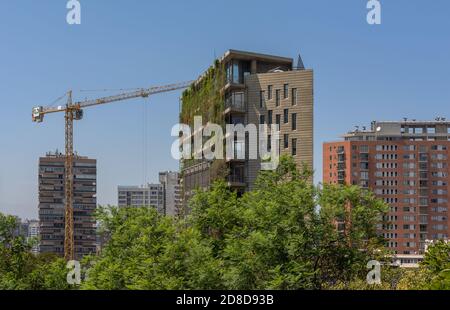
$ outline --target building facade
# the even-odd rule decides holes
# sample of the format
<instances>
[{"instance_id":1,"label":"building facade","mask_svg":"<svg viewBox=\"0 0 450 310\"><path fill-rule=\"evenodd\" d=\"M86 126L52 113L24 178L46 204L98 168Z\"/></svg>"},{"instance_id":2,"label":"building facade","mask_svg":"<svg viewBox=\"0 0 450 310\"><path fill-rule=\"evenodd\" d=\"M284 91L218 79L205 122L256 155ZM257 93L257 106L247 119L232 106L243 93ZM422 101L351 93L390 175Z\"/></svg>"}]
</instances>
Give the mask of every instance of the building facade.
<instances>
[{"instance_id":1,"label":"building facade","mask_svg":"<svg viewBox=\"0 0 450 310\"><path fill-rule=\"evenodd\" d=\"M64 182L65 170L65 156L57 152L55 153L48 153L46 156L39 159L39 207L40 253L54 253L61 256L64 256L65 214L65 200ZM96 222L94 217L94 213L96 208L96 176L97 172L96 167L96 160L80 156L75 156L74 161L73 173L74 177L74 201L73 199L74 220L75 259L80 260L84 255L96 252Z\"/></svg>"},{"instance_id":2,"label":"building facade","mask_svg":"<svg viewBox=\"0 0 450 310\"><path fill-rule=\"evenodd\" d=\"M160 183L163 187L164 197L163 205L164 209L164 215L175 216L179 214L181 205L181 190L179 174L178 172L166 171L168 172L159 172L159 179Z\"/></svg>"},{"instance_id":3,"label":"building facade","mask_svg":"<svg viewBox=\"0 0 450 310\"><path fill-rule=\"evenodd\" d=\"M178 215L181 202L181 191L179 173L170 171L159 172L159 184L148 184L144 186L118 186L118 207L137 207L150 206L156 208L159 213L172 216Z\"/></svg>"},{"instance_id":4,"label":"building facade","mask_svg":"<svg viewBox=\"0 0 450 310\"><path fill-rule=\"evenodd\" d=\"M144 186L118 186L118 207L139 207L150 206L156 208L160 213L164 213L164 186L160 184L148 184Z\"/></svg>"},{"instance_id":5,"label":"building facade","mask_svg":"<svg viewBox=\"0 0 450 310\"><path fill-rule=\"evenodd\" d=\"M450 181L449 175L450 137L450 122L438 117L436 121L431 121L373 122L370 129L352 131L345 135L343 141L323 143L323 181L327 183L357 185L371 190L389 205L390 209L386 219L388 223L379 229L387 241L387 246L398 255L420 255L424 253L428 240L448 239L450 222L448 217Z\"/></svg>"},{"instance_id":6,"label":"building facade","mask_svg":"<svg viewBox=\"0 0 450 310\"><path fill-rule=\"evenodd\" d=\"M234 50L229 50L214 65L215 72L223 68L223 75L217 74L211 77L211 69L198 79L192 88L187 91L181 102L181 123L191 124L191 115L208 111L203 116L207 118L204 122L220 121L224 128L228 124L242 124L246 126L253 123L257 128L261 124L271 125L276 124L280 126L280 139L277 144L281 155L286 154L292 156L298 165L305 164L313 168L313 71L304 69L302 61L296 69L293 59L289 58ZM208 188L212 181L218 178L225 178L229 186L240 195L254 187L254 183L261 168L260 156L256 159L249 159L249 148L254 147L258 150L260 137L255 141L236 137L234 141L234 157L223 160L183 160L181 165L183 192L183 201L185 208L194 190L198 188ZM217 92L222 103L212 108L203 103L201 98L194 104L186 101L194 89L201 94L201 85L209 85L204 80L224 79ZM221 116L212 120L210 110ZM267 144L269 149L276 146L271 145L269 135ZM244 156L237 156L237 153L244 153Z\"/></svg>"},{"instance_id":7,"label":"building facade","mask_svg":"<svg viewBox=\"0 0 450 310\"><path fill-rule=\"evenodd\" d=\"M39 232L40 230L39 225L39 221L37 220L27 220L24 222L26 226L26 230L27 234L26 233L27 240L31 240L32 239L37 241L38 243L34 245L33 244L32 250L31 248L32 253L36 254L40 252L39 247Z\"/></svg>"}]
</instances>

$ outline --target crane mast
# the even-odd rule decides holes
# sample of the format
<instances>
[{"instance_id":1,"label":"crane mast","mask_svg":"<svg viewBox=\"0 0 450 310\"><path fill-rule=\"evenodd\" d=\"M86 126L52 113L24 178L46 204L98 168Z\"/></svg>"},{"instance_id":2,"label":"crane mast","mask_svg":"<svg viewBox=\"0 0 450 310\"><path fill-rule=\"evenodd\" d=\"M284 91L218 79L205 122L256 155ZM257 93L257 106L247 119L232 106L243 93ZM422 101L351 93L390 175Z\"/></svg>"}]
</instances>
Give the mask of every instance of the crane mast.
<instances>
[{"instance_id":1,"label":"crane mast","mask_svg":"<svg viewBox=\"0 0 450 310\"><path fill-rule=\"evenodd\" d=\"M74 156L73 147L73 129L74 115L75 111L72 105L72 92L69 90L65 116L65 223L64 256L66 261L75 260L74 235L73 200L73 160Z\"/></svg>"},{"instance_id":2,"label":"crane mast","mask_svg":"<svg viewBox=\"0 0 450 310\"><path fill-rule=\"evenodd\" d=\"M74 195L73 196L74 175L73 171L74 161L73 132L74 121L83 119L83 109L89 107L111 103L140 97L144 98L154 94L163 93L186 88L194 81L189 81L181 83L149 88L96 99L72 103L72 91L67 92L67 102L65 106L53 107L45 108L41 106L33 108L32 113L32 118L33 122L42 123L46 114L61 112L65 112L65 175L64 180L65 190L64 188L65 196L65 216L64 257L67 262L75 259L74 228L73 203Z\"/></svg>"}]
</instances>

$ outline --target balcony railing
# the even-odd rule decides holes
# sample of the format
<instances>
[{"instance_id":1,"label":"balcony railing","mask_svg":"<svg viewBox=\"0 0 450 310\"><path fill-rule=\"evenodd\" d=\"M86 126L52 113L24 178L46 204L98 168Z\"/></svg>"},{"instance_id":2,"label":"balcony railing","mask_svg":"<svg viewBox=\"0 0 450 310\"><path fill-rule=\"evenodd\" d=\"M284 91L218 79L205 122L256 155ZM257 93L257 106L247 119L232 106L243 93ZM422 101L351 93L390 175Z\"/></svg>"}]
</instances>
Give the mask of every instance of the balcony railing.
<instances>
[{"instance_id":1,"label":"balcony railing","mask_svg":"<svg viewBox=\"0 0 450 310\"><path fill-rule=\"evenodd\" d=\"M245 112L245 106L244 93L232 93L225 101L225 109L230 109L234 111L238 111Z\"/></svg>"},{"instance_id":2,"label":"balcony railing","mask_svg":"<svg viewBox=\"0 0 450 310\"><path fill-rule=\"evenodd\" d=\"M241 175L230 175L227 177L227 181L230 183L245 183L245 177Z\"/></svg>"}]
</instances>

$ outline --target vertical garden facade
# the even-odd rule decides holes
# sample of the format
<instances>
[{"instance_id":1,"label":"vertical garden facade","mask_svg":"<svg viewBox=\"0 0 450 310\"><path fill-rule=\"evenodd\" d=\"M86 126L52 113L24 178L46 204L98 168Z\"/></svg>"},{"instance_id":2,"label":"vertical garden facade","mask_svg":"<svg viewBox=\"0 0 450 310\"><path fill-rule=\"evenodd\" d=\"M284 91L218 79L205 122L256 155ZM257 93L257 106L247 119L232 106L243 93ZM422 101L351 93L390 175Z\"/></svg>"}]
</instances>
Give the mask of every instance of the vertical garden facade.
<instances>
[{"instance_id":1,"label":"vertical garden facade","mask_svg":"<svg viewBox=\"0 0 450 310\"><path fill-rule=\"evenodd\" d=\"M290 154L299 165L305 164L313 168L313 71L294 67L293 59L284 57L241 51L229 50L219 59L182 94L181 105L180 122L194 128L194 116L202 116L203 125L210 123L220 124L225 131L226 124L255 124L280 125L280 141L274 145L268 143L268 147L278 147L281 154ZM257 175L261 169L261 160L248 158L249 144L256 143L247 136L241 141L234 137L233 147L234 157L221 160L189 159L181 159L181 166L184 208L179 212L185 214L189 212L188 202L194 191L200 188L207 189L215 179L222 179L240 195L246 191L252 189ZM203 142L211 138L204 137ZM238 153L246 155L237 157Z\"/></svg>"}]
</instances>

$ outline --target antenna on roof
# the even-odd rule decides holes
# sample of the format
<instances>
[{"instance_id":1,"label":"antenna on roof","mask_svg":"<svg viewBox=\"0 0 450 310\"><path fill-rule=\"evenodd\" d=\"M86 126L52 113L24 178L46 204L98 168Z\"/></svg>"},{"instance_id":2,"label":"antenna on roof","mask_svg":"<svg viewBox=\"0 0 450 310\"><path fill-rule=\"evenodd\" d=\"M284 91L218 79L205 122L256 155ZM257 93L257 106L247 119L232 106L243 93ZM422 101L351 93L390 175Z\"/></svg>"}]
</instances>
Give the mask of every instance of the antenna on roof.
<instances>
[{"instance_id":1,"label":"antenna on roof","mask_svg":"<svg viewBox=\"0 0 450 310\"><path fill-rule=\"evenodd\" d=\"M305 67L300 53L298 56L297 65L297 69L300 70L305 70Z\"/></svg>"}]
</instances>

